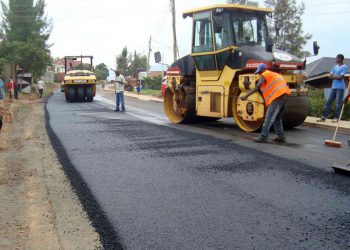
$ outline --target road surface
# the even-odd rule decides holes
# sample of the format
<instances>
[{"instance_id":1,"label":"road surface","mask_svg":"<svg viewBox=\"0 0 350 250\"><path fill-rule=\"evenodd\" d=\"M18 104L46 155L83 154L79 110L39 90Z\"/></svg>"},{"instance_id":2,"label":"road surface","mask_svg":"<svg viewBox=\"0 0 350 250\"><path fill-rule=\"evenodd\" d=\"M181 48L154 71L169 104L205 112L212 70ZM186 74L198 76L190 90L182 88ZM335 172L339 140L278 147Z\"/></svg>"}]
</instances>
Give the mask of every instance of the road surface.
<instances>
[{"instance_id":1,"label":"road surface","mask_svg":"<svg viewBox=\"0 0 350 250\"><path fill-rule=\"evenodd\" d=\"M350 178L332 173L330 166L334 161L346 161L349 154L349 148L333 149L323 147L323 139L330 138L331 133L319 129L303 127L287 132L289 143L283 147L274 144L260 145L251 143L250 139L257 135L240 132L229 119L213 123L188 126L170 124L163 115L161 103L140 101L132 98L126 98L127 114L114 113L113 96L101 92L93 103L66 103L61 93L56 92L47 103L48 129L61 161L77 192L89 194L87 198L79 196L106 248L144 249L350 249ZM347 135L340 135L341 140L347 140Z\"/></svg>"}]
</instances>

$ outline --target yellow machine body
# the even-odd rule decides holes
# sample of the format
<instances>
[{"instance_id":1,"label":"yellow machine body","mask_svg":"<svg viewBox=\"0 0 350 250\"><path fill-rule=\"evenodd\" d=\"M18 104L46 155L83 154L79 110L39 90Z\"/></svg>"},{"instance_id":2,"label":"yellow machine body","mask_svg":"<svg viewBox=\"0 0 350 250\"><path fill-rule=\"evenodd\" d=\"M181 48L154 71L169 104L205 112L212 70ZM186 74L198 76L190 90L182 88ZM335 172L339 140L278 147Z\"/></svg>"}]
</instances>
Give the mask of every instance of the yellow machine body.
<instances>
[{"instance_id":1,"label":"yellow machine body","mask_svg":"<svg viewBox=\"0 0 350 250\"><path fill-rule=\"evenodd\" d=\"M256 50L257 57L272 57L268 59L252 60L248 58L246 63L239 66L238 60L244 61L244 53L250 53L250 47L242 52L237 44L220 44L226 34L215 27L218 21L215 16L220 16L221 13L229 13L225 15L231 17L235 20L235 13L243 13L242 18L248 15L254 21L254 14L263 20L264 15L272 11L269 9L231 4L222 4L188 11L184 13L184 17L190 16L194 18L193 35L193 47L191 55L195 65L195 74L184 73L189 66L181 59L173 64L167 75L168 87L165 96L164 107L166 115L173 123L180 123L199 120L215 120L227 117L234 117L235 123L244 131L251 132L260 128L263 124L266 109L262 95L258 92L250 96L246 101L239 99L250 90L254 88L260 76L254 73L259 62L267 62L272 68L273 62L272 53L267 53L254 45L251 50ZM303 87L305 77L302 70L303 62L280 61L275 65L279 65L278 72L283 75L291 90L290 104L291 108L289 114L286 118L286 126L292 127L300 125L307 115L308 103L308 90ZM277 52L273 54L286 60L295 58L281 52ZM220 21L224 23L224 14ZM196 47L196 43L201 45ZM203 34L198 35L201 31Z\"/></svg>"},{"instance_id":2,"label":"yellow machine body","mask_svg":"<svg viewBox=\"0 0 350 250\"><path fill-rule=\"evenodd\" d=\"M77 101L82 102L86 101L91 103L96 94L96 88L97 80L95 75L93 71L93 56L85 56L81 55L79 56L65 56L64 59L65 73L64 80L61 86L61 91L65 93L65 97L66 101L73 102ZM84 63L83 59L89 59L89 63Z\"/></svg>"}]
</instances>

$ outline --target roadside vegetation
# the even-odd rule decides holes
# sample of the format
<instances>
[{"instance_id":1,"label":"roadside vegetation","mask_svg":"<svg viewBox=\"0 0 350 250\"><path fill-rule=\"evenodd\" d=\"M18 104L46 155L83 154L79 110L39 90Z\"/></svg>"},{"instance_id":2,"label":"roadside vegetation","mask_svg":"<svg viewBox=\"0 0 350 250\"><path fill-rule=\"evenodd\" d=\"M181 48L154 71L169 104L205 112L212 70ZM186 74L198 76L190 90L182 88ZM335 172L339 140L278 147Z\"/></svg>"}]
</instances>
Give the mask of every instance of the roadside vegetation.
<instances>
[{"instance_id":1,"label":"roadside vegetation","mask_svg":"<svg viewBox=\"0 0 350 250\"><path fill-rule=\"evenodd\" d=\"M50 53L50 46L48 43L52 27L51 21L47 16L45 10L45 0L40 0L35 2L27 0L10 0L7 2L1 0L1 13L2 21L0 25L0 65L1 73L5 75L4 68L9 70L5 73L15 76L19 68L23 69L24 71L33 73L35 79L43 75L47 67L51 64L52 60Z\"/></svg>"}]
</instances>

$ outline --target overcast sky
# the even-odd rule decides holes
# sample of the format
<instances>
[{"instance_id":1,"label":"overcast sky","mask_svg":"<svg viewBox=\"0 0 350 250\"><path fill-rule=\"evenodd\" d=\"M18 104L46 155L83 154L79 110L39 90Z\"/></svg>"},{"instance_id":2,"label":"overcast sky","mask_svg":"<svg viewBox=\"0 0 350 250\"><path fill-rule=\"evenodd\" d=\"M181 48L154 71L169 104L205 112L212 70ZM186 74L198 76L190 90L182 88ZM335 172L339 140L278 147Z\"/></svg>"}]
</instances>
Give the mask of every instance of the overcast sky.
<instances>
[{"instance_id":1,"label":"overcast sky","mask_svg":"<svg viewBox=\"0 0 350 250\"><path fill-rule=\"evenodd\" d=\"M103 62L111 67L115 67L115 57L121 50L126 44L131 51L135 50L147 54L149 36L153 37L152 48L153 52L162 51L166 63L172 63L172 38L171 17L169 0L124 0L46 0L48 17L52 18L54 26L50 40L52 44L52 56L61 57L68 55L90 54L95 56L95 64ZM349 16L350 0L305 0L306 10L304 17L304 31L313 34L313 38L306 48L312 50L312 41L317 40L321 47L320 56L334 56L339 53L343 53L346 57L350 57L350 41ZM176 0L177 16L177 28L180 56L190 53L191 31L191 18L183 19L182 12L188 9L219 3L225 3L225 0ZM260 0L260 6L264 6L263 1Z\"/></svg>"}]
</instances>

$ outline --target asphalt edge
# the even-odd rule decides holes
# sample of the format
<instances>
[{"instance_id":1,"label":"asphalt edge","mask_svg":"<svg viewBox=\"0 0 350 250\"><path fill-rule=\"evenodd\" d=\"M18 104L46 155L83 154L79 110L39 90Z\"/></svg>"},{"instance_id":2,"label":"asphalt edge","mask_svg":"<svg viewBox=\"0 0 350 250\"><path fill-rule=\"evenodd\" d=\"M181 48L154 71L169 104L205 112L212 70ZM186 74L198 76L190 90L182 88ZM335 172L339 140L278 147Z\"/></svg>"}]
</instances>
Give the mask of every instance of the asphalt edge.
<instances>
[{"instance_id":1,"label":"asphalt edge","mask_svg":"<svg viewBox=\"0 0 350 250\"><path fill-rule=\"evenodd\" d=\"M47 101L45 105L45 126L51 143L57 155L59 161L63 168L64 172L68 179L72 187L84 209L87 214L91 224L99 235L103 249L110 249L123 250L124 248L121 242L120 237L108 219L107 216L93 195L91 191L80 174L75 168L69 159L68 155L60 140L54 132L50 124L50 115L47 108ZM48 101L50 98L50 96L47 100Z\"/></svg>"},{"instance_id":2,"label":"asphalt edge","mask_svg":"<svg viewBox=\"0 0 350 250\"><path fill-rule=\"evenodd\" d=\"M329 131L335 131L335 127L327 125L327 124L316 123L304 121L305 122L301 125L304 126L310 127L323 129ZM339 132L345 134L350 134L350 128L339 127Z\"/></svg>"}]
</instances>

